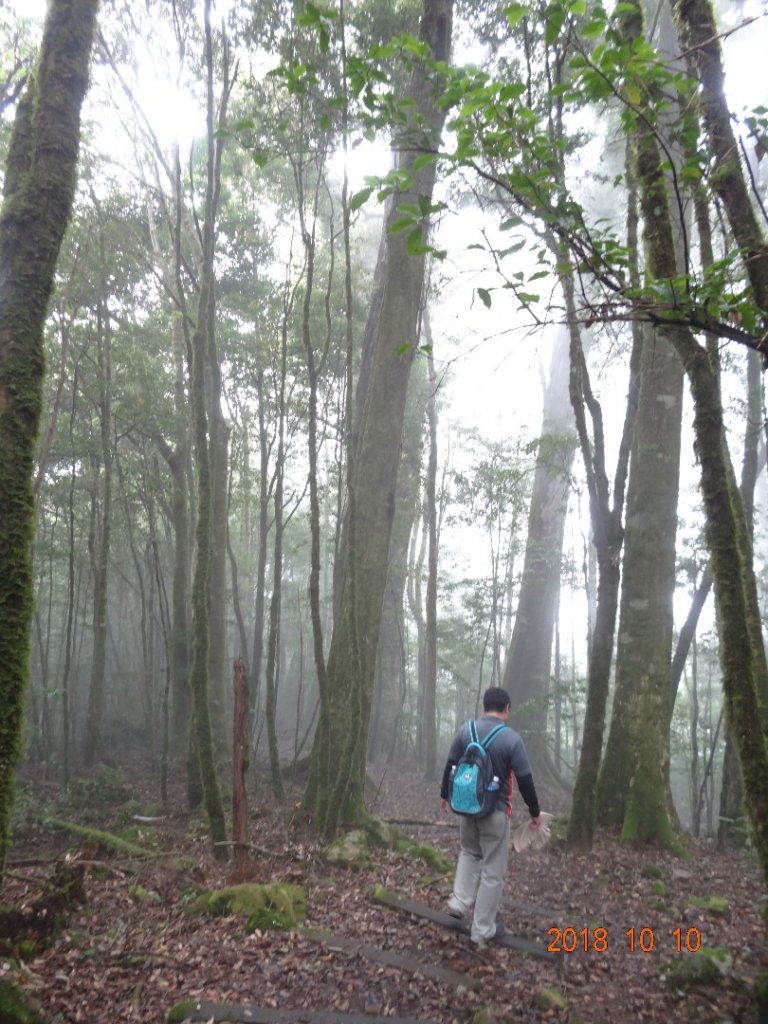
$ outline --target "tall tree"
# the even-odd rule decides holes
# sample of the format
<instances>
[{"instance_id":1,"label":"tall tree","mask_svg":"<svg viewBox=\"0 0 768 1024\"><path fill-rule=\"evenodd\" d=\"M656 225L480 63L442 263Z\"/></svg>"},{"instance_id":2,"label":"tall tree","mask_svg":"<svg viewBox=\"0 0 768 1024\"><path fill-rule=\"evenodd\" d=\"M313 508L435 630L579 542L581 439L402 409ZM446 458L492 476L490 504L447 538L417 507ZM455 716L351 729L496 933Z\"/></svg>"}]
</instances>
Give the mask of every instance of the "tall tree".
<instances>
[{"instance_id":1,"label":"tall tree","mask_svg":"<svg viewBox=\"0 0 768 1024\"><path fill-rule=\"evenodd\" d=\"M216 427L221 413L211 413L211 401L218 403L220 392L217 386L220 374L215 339L215 226L220 193L220 175L222 148L221 136L215 137L216 117L214 94L213 34L211 24L211 0L206 0L204 9L207 97L207 172L202 244L202 264L197 318L192 340L190 387L194 426L194 443L198 484L197 545L192 587L192 658L190 676L193 707L193 738L213 846L217 856L226 858L226 828L223 805L214 763L209 696L210 604L210 586L213 542L214 462L216 455ZM222 117L226 109L226 97L231 84L227 80L220 110Z\"/></svg>"},{"instance_id":2,"label":"tall tree","mask_svg":"<svg viewBox=\"0 0 768 1024\"><path fill-rule=\"evenodd\" d=\"M368 376L360 419L355 425L355 448L349 461L347 513L339 606L328 654L326 683L320 694L321 706L304 803L324 833L365 818L364 783L376 654L388 559L408 378L415 353L422 300L425 252L410 254L404 234L389 231L410 203L430 207L435 175L435 164L418 159L420 152L436 150L446 114L423 61L415 61L407 92L413 99L408 135L401 137L398 168L410 182L408 190L395 197L386 216L380 251L385 255L381 296L374 312ZM434 60L447 61L451 49L452 0L424 0L419 36Z\"/></svg>"},{"instance_id":3,"label":"tall tree","mask_svg":"<svg viewBox=\"0 0 768 1024\"><path fill-rule=\"evenodd\" d=\"M502 685L510 692L515 727L524 736L527 747L541 774L550 766L550 775L556 776L547 750L546 731L552 650L560 587L562 554L571 467L576 447L573 429L573 414L568 400L569 378L569 332L564 328L555 331L545 394L540 438L528 519L528 530L521 583L511 642L505 665Z\"/></svg>"},{"instance_id":4,"label":"tall tree","mask_svg":"<svg viewBox=\"0 0 768 1024\"><path fill-rule=\"evenodd\" d=\"M73 205L80 137L80 112L88 81L98 0L50 0L39 54L18 105L5 171L3 204L0 213L0 709L0 878L4 869L13 792L13 771L20 747L23 702L29 667L29 627L32 604L31 540L34 523L32 472L41 412L44 365L43 332L59 251Z\"/></svg>"}]
</instances>

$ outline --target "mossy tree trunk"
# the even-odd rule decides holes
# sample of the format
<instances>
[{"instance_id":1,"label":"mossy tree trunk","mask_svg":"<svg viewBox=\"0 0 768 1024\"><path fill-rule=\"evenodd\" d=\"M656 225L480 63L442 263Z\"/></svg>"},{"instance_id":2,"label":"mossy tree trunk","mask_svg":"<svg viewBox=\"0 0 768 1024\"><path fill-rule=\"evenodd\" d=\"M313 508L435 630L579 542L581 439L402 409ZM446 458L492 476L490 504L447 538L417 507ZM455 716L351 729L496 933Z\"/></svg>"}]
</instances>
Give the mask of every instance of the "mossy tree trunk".
<instances>
[{"instance_id":1,"label":"mossy tree trunk","mask_svg":"<svg viewBox=\"0 0 768 1024\"><path fill-rule=\"evenodd\" d=\"M670 846L676 837L667 806L666 783L669 725L671 718L671 667L673 624L673 604L684 368L670 343L684 329L673 326L646 336L641 354L638 408L628 490L622 591L613 714L598 789L598 817L607 823L620 824L624 840L651 840ZM679 274L677 237L668 203L668 184L658 161L658 148L652 111L643 109L631 140L642 216L646 274L654 280L672 280ZM625 37L633 42L643 39L643 14L639 7L622 18Z\"/></svg>"},{"instance_id":2,"label":"mossy tree trunk","mask_svg":"<svg viewBox=\"0 0 768 1024\"><path fill-rule=\"evenodd\" d=\"M388 234L388 228L398 217L401 204L431 198L435 177L434 163L420 168L416 162L419 148L435 149L446 115L437 107L438 98L423 66L415 64L407 93L414 99L414 113L424 120L399 152L398 165L413 176L413 189L396 196L387 213L381 248L386 260L382 294L374 320L369 374L361 416L355 426L355 444L348 483L348 505L337 610L328 657L326 684L320 693L320 715L313 748L305 806L323 833L329 833L341 826L361 822L367 815L364 796L365 773L377 645L388 562L408 379L417 344L424 275L424 255L409 255L403 234ZM452 28L452 0L424 0L420 34L436 59L448 60Z\"/></svg>"},{"instance_id":3,"label":"mossy tree trunk","mask_svg":"<svg viewBox=\"0 0 768 1024\"><path fill-rule=\"evenodd\" d=\"M641 355L638 408L627 498L625 547L613 711L598 788L597 818L603 822L626 826L627 838L672 840L666 811L665 776L668 725L671 699L672 600L675 578L675 550L682 410L683 374L679 358L663 337L646 337Z\"/></svg>"},{"instance_id":4,"label":"mossy tree trunk","mask_svg":"<svg viewBox=\"0 0 768 1024\"><path fill-rule=\"evenodd\" d=\"M759 353L749 351L747 355L747 416L740 488L750 537L754 538L754 496L758 471L758 449L762 426L762 393ZM737 755L731 731L727 729L718 819L718 841L721 846L726 844L743 845L747 837L743 824L745 813L743 805L743 790ZM768 703L764 698L761 702L763 710L763 730L768 732L765 716ZM755 633L759 637L759 628Z\"/></svg>"},{"instance_id":5,"label":"mossy tree trunk","mask_svg":"<svg viewBox=\"0 0 768 1024\"><path fill-rule=\"evenodd\" d=\"M701 485L706 518L706 535L716 599L727 723L737 747L754 841L764 875L768 881L768 748L764 724L764 703L762 690L767 674L765 650L759 626L759 613L750 534L744 503L736 481L728 451L717 367L710 353L685 330L673 328L664 332L666 339L679 354L689 381L694 405L694 427L696 451L701 467ZM673 276L668 260L674 249L674 234L667 204L663 165L651 118L639 119L636 137L638 175L645 226L645 236L649 275L658 280ZM638 30L641 16L638 11L629 29Z\"/></svg>"},{"instance_id":6,"label":"mossy tree trunk","mask_svg":"<svg viewBox=\"0 0 768 1024\"><path fill-rule=\"evenodd\" d=\"M87 86L98 0L49 0L39 55L18 104L5 169L3 204L0 217L0 882L8 848L14 769L21 742L23 705L29 670L29 630L32 608L31 546L34 524L32 473L41 413L44 366L43 332L60 246L70 217L76 184L81 107Z\"/></svg>"},{"instance_id":7,"label":"mossy tree trunk","mask_svg":"<svg viewBox=\"0 0 768 1024\"><path fill-rule=\"evenodd\" d=\"M756 586L749 534L744 508L729 456L717 375L705 350L691 338L681 338L676 342L690 382L694 405L694 422L696 450L701 466L701 486L706 516L706 535L717 606L720 653L727 725L737 751L744 788L745 803L752 830L754 843L765 878L768 883L768 747L765 730L761 725L764 713L759 689L766 672L765 648L753 625Z\"/></svg>"}]
</instances>

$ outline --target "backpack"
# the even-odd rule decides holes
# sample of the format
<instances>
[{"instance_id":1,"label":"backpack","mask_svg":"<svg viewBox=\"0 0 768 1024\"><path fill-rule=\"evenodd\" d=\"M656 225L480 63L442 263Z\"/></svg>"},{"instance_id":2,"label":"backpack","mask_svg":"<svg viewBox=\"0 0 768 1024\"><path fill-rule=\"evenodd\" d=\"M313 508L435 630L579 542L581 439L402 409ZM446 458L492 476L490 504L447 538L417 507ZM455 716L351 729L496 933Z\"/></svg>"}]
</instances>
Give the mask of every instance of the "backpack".
<instances>
[{"instance_id":1,"label":"backpack","mask_svg":"<svg viewBox=\"0 0 768 1024\"><path fill-rule=\"evenodd\" d=\"M470 724L470 741L451 774L449 785L449 801L451 808L455 813L475 817L484 817L491 813L496 807L499 783L494 775L490 757L486 751L499 732L507 727L503 724L494 727L481 742L478 738L476 724L473 720Z\"/></svg>"}]
</instances>

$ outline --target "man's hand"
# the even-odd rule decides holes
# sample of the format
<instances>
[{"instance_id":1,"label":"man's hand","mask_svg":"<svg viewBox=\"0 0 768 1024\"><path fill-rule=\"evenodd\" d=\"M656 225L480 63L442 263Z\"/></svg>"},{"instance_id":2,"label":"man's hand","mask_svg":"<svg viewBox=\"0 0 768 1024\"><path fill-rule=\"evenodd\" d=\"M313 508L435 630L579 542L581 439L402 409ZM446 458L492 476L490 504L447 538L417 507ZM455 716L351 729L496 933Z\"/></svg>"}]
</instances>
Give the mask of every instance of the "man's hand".
<instances>
[{"instance_id":1,"label":"man's hand","mask_svg":"<svg viewBox=\"0 0 768 1024\"><path fill-rule=\"evenodd\" d=\"M449 811L450 807L448 800L445 798L441 798L440 804L442 812L446 813Z\"/></svg>"},{"instance_id":2,"label":"man's hand","mask_svg":"<svg viewBox=\"0 0 768 1024\"><path fill-rule=\"evenodd\" d=\"M530 818L530 823L532 828L538 828L541 822L540 816Z\"/></svg>"}]
</instances>

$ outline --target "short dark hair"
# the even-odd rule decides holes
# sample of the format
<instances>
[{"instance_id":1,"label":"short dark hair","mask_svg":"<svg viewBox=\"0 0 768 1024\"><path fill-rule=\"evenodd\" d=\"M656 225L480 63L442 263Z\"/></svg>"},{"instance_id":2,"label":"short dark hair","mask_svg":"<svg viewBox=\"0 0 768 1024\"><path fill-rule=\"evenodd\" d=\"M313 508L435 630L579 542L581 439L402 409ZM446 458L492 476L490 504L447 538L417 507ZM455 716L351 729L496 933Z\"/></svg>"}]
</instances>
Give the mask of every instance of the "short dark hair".
<instances>
[{"instance_id":1,"label":"short dark hair","mask_svg":"<svg viewBox=\"0 0 768 1024\"><path fill-rule=\"evenodd\" d=\"M483 709L487 711L502 712L511 706L511 700L507 691L499 687L491 687L485 691L483 698Z\"/></svg>"}]
</instances>

